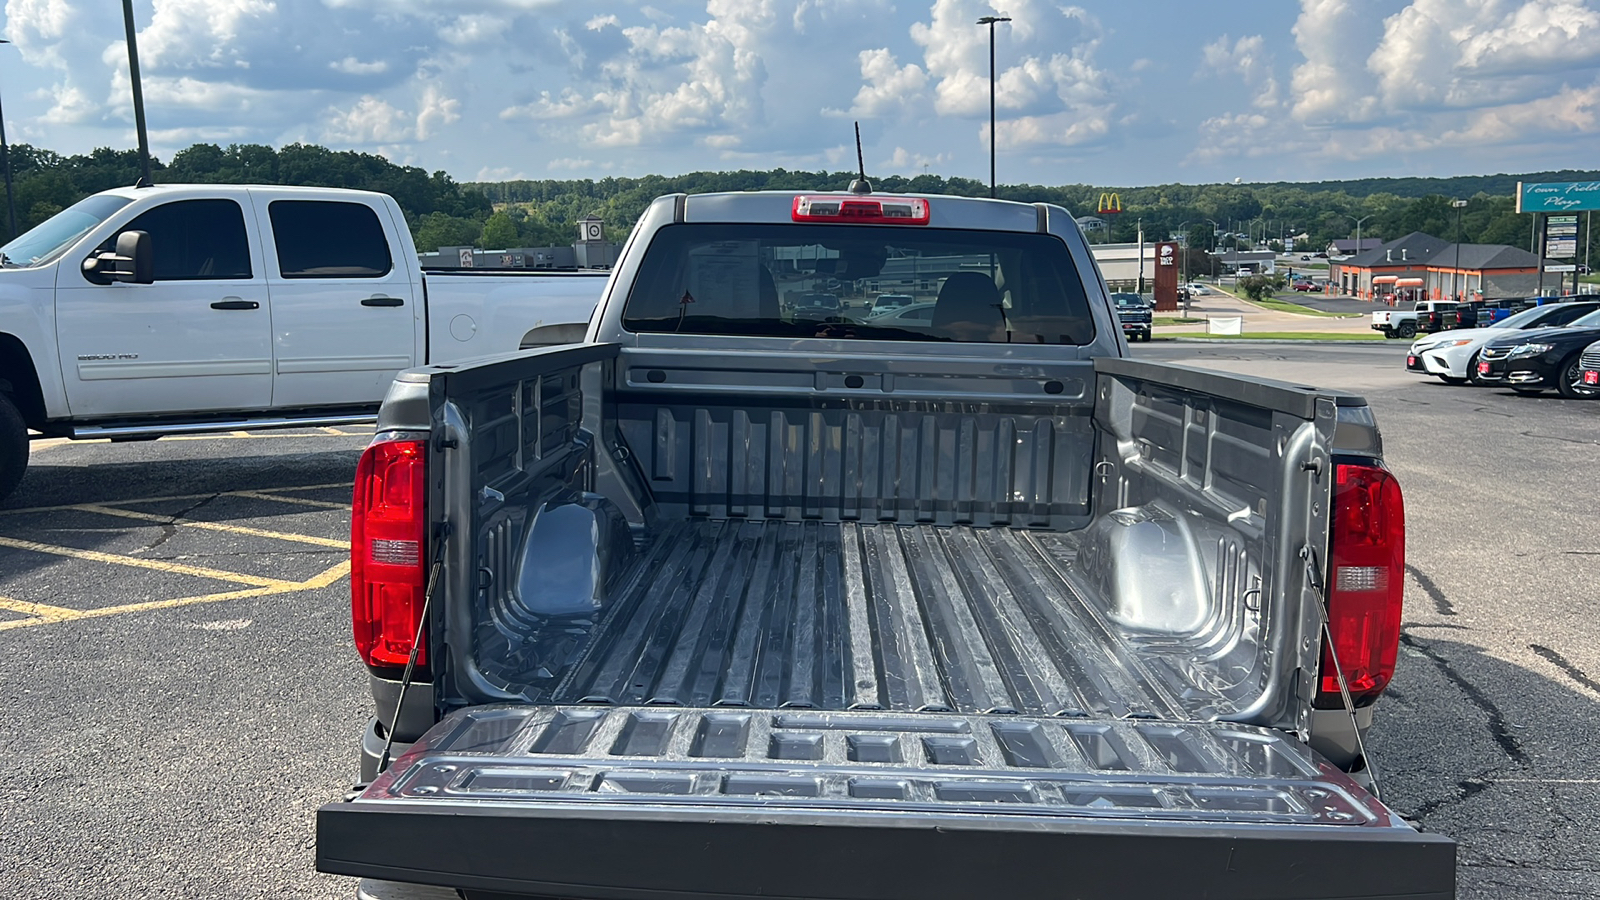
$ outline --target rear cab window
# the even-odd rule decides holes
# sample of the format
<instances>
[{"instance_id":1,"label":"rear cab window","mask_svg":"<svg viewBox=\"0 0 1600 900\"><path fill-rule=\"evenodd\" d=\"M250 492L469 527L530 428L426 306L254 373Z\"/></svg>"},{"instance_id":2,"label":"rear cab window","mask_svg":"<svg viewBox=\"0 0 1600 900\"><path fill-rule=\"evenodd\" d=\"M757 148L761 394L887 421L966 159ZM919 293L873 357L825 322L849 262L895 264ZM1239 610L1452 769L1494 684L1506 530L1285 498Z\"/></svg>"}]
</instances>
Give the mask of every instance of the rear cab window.
<instances>
[{"instance_id":1,"label":"rear cab window","mask_svg":"<svg viewBox=\"0 0 1600 900\"><path fill-rule=\"evenodd\" d=\"M1065 242L1050 234L897 226L814 224L686 223L662 227L646 251L623 312L623 327L634 332L911 341L1085 345L1094 341L1095 332L1089 300ZM908 295L906 305L928 310L921 316L872 316L879 294Z\"/></svg>"},{"instance_id":2,"label":"rear cab window","mask_svg":"<svg viewBox=\"0 0 1600 900\"><path fill-rule=\"evenodd\" d=\"M313 278L380 278L392 272L393 261L388 240L375 210L364 204L339 201L302 200L277 200L270 203L269 210L281 278L288 279Z\"/></svg>"}]
</instances>

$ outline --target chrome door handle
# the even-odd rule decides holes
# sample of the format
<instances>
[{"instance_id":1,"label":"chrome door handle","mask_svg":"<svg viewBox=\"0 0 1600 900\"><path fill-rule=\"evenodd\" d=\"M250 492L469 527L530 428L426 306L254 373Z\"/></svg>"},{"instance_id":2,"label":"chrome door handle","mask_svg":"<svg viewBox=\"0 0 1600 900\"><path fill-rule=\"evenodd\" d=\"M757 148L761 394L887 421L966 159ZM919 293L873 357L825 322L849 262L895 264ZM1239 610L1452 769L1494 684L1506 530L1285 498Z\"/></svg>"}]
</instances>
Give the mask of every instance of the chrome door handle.
<instances>
[{"instance_id":1,"label":"chrome door handle","mask_svg":"<svg viewBox=\"0 0 1600 900\"><path fill-rule=\"evenodd\" d=\"M403 299L394 297L370 297L360 301L362 306L373 307L397 307L405 305Z\"/></svg>"}]
</instances>

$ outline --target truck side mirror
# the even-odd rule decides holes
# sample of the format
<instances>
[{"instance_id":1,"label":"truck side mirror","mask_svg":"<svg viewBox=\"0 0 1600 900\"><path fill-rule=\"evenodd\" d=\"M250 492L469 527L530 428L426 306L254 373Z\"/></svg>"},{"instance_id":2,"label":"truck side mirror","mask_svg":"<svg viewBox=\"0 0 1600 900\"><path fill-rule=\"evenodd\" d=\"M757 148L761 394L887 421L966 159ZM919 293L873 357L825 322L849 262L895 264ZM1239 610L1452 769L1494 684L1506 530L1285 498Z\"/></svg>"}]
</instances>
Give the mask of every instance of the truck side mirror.
<instances>
[{"instance_id":1,"label":"truck side mirror","mask_svg":"<svg viewBox=\"0 0 1600 900\"><path fill-rule=\"evenodd\" d=\"M114 281L126 283L143 284L153 284L153 249L150 235L143 231L126 231L117 236L115 251L96 254L83 261L82 270L87 279L98 284L109 284Z\"/></svg>"}]
</instances>

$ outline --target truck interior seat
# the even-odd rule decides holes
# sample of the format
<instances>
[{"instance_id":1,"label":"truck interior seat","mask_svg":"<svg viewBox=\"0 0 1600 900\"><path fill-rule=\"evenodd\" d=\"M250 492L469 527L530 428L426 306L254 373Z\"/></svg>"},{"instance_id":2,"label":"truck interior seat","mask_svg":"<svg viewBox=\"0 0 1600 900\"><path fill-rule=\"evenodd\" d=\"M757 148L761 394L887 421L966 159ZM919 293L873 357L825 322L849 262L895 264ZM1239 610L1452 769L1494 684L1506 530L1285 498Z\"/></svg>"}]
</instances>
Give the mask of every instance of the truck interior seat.
<instances>
[{"instance_id":1,"label":"truck interior seat","mask_svg":"<svg viewBox=\"0 0 1600 900\"><path fill-rule=\"evenodd\" d=\"M1005 321L998 289L992 279L982 274L973 272L957 272L946 279L937 296L932 319L932 326L935 332L959 341L984 341L1005 330Z\"/></svg>"}]
</instances>

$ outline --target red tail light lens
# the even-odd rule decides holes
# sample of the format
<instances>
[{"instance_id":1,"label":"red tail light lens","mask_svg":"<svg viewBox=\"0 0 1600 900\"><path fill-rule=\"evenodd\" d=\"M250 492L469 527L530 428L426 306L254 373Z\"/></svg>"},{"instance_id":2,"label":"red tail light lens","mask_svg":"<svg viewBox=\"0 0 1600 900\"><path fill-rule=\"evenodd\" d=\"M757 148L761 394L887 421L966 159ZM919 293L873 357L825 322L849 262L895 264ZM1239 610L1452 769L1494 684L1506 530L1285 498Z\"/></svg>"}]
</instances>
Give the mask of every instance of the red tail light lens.
<instances>
[{"instance_id":1,"label":"red tail light lens","mask_svg":"<svg viewBox=\"0 0 1600 900\"><path fill-rule=\"evenodd\" d=\"M363 660L372 667L405 667L415 639L422 610L427 566L425 556L425 442L400 440L374 443L364 452L357 469L352 510L351 551L352 619L356 647ZM425 651L418 656L419 664L425 662Z\"/></svg>"},{"instance_id":2,"label":"red tail light lens","mask_svg":"<svg viewBox=\"0 0 1600 900\"><path fill-rule=\"evenodd\" d=\"M1400 636L1404 574L1404 503L1398 482L1387 470L1372 466L1338 465L1334 487L1328 601L1329 633L1354 703L1358 706L1371 702L1384 690L1394 673ZM1342 706L1335 668L1325 645L1322 659L1317 706L1325 708Z\"/></svg>"}]
</instances>

